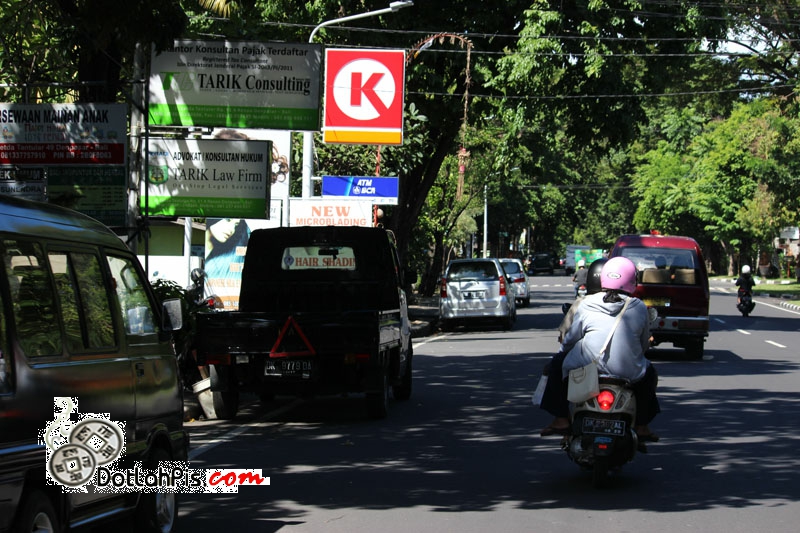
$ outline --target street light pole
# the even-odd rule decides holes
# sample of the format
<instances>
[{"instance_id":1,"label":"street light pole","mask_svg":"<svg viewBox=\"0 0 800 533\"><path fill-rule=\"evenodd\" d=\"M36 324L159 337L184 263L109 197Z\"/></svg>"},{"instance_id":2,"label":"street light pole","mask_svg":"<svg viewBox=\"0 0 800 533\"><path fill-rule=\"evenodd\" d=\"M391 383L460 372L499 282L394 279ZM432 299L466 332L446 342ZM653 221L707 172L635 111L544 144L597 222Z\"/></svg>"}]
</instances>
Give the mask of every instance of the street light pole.
<instances>
[{"instance_id":1,"label":"street light pole","mask_svg":"<svg viewBox=\"0 0 800 533\"><path fill-rule=\"evenodd\" d=\"M488 224L488 197L487 190L488 186L486 183L484 186L484 209L483 232L483 257L485 258L489 257L487 246Z\"/></svg>"},{"instance_id":2,"label":"street light pole","mask_svg":"<svg viewBox=\"0 0 800 533\"><path fill-rule=\"evenodd\" d=\"M313 158L314 140L312 131L305 131L303 134L303 157L302 180L302 198L310 198L312 195L312 185L311 180L313 173ZM314 36L320 28L335 24L389 13L397 11L403 8L413 6L413 0L398 0L390 3L389 7L359 14L342 17L323 22L316 26L312 31L309 37L308 43L312 44Z\"/></svg>"}]
</instances>

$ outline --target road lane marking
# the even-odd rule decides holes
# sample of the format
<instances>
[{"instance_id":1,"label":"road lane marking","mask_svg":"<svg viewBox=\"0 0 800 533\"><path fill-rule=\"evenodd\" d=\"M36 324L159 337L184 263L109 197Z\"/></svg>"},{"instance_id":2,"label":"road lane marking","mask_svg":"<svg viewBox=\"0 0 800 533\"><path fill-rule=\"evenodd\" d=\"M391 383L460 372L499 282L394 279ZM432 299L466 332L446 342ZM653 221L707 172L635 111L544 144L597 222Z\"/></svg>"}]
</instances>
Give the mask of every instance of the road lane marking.
<instances>
[{"instance_id":1,"label":"road lane marking","mask_svg":"<svg viewBox=\"0 0 800 533\"><path fill-rule=\"evenodd\" d=\"M767 343L775 346L781 348L786 348L786 346L770 340L766 340Z\"/></svg>"},{"instance_id":2,"label":"road lane marking","mask_svg":"<svg viewBox=\"0 0 800 533\"><path fill-rule=\"evenodd\" d=\"M747 335L751 335L751 333L747 331L740 329L735 330L743 334Z\"/></svg>"}]
</instances>

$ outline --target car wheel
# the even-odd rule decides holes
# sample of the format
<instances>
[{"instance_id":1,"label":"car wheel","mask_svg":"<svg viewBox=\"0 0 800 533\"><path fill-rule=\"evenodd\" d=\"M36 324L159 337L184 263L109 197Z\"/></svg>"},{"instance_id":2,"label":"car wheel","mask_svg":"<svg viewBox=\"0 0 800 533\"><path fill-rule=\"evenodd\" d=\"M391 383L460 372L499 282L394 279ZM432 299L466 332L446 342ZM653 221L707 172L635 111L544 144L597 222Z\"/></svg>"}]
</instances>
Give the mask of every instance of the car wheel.
<instances>
[{"instance_id":1,"label":"car wheel","mask_svg":"<svg viewBox=\"0 0 800 533\"><path fill-rule=\"evenodd\" d=\"M175 493L146 492L141 494L136 511L135 522L135 531L144 531L150 533L168 533L172 531L178 515L178 501ZM157 470L159 462L172 460L169 454L164 448L157 447L151 453L145 463L145 467L149 470Z\"/></svg>"},{"instance_id":2,"label":"car wheel","mask_svg":"<svg viewBox=\"0 0 800 533\"><path fill-rule=\"evenodd\" d=\"M524 307L529 307L530 305L530 298L529 296L524 299Z\"/></svg>"},{"instance_id":3,"label":"car wheel","mask_svg":"<svg viewBox=\"0 0 800 533\"><path fill-rule=\"evenodd\" d=\"M24 533L33 532L56 533L60 531L60 527L56 513L52 503L48 497L42 491L34 490L25 496L16 521L14 531L18 531Z\"/></svg>"}]
</instances>

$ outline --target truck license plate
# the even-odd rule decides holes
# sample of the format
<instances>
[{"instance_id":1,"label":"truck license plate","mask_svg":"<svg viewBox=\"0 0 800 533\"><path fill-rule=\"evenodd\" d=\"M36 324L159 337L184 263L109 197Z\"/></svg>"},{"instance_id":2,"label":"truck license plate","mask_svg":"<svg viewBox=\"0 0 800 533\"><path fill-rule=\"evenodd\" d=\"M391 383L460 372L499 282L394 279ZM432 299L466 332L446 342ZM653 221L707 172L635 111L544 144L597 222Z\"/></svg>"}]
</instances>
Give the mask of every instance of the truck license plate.
<instances>
[{"instance_id":1,"label":"truck license plate","mask_svg":"<svg viewBox=\"0 0 800 533\"><path fill-rule=\"evenodd\" d=\"M268 360L265 364L265 368L264 375L269 376L277 376L281 377L285 376L309 378L313 369L313 360Z\"/></svg>"},{"instance_id":2,"label":"truck license plate","mask_svg":"<svg viewBox=\"0 0 800 533\"><path fill-rule=\"evenodd\" d=\"M622 420L601 419L589 418L584 418L582 430L584 434L594 434L620 436L624 436L626 423Z\"/></svg>"}]
</instances>

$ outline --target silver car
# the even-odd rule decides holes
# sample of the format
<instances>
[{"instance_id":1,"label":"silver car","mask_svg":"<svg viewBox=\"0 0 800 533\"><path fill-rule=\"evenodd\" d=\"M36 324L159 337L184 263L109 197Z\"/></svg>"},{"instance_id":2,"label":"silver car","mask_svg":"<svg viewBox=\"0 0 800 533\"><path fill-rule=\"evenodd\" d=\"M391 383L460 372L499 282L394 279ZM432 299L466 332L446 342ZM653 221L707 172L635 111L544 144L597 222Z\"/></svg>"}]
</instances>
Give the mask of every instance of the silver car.
<instances>
[{"instance_id":1,"label":"silver car","mask_svg":"<svg viewBox=\"0 0 800 533\"><path fill-rule=\"evenodd\" d=\"M451 261L442 279L440 294L440 317L443 329L448 330L459 322L499 321L505 329L511 329L516 319L515 293L511 283L499 260L491 258L465 259Z\"/></svg>"},{"instance_id":2,"label":"silver car","mask_svg":"<svg viewBox=\"0 0 800 533\"><path fill-rule=\"evenodd\" d=\"M516 297L516 301L526 307L530 305L530 297L528 276L520 259L506 258L500 260L501 264L512 283Z\"/></svg>"}]
</instances>

